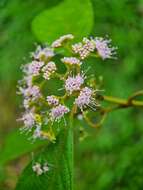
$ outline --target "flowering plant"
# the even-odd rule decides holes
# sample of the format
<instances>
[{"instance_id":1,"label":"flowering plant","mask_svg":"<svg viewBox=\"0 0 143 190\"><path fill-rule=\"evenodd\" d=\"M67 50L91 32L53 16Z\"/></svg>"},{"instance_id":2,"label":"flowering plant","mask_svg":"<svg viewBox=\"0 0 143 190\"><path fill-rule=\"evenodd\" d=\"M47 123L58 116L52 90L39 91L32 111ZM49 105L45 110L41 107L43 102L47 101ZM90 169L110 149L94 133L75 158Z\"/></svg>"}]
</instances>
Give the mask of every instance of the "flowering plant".
<instances>
[{"instance_id":1,"label":"flowering plant","mask_svg":"<svg viewBox=\"0 0 143 190\"><path fill-rule=\"evenodd\" d=\"M111 58L116 59L116 47L111 47L111 40L100 37L92 38L83 38L82 42L76 43L72 43L74 36L71 34L66 34L55 41L49 46L38 46L35 52L31 54L32 62L27 64L22 67L24 75L18 86L19 90L18 92L23 96L23 107L25 111L19 120L23 120L24 126L20 130L29 132L33 135L31 138L35 140L38 138L42 139L46 139L57 144L56 139L60 133L64 125L64 130L73 130L73 120L76 118L84 120L90 127L98 128L102 125L108 113L118 109L132 107L132 106L143 107L143 102L134 99L138 96L143 95L143 90L139 91L133 94L126 100L104 95L104 92L99 83L92 77L88 76L84 69L85 59L91 57L100 58L103 60ZM44 164L44 170L41 169L41 164L36 162L33 166L33 171L40 175L51 170L49 166L50 165ZM48 89L47 85L51 81L57 81L55 80L61 81L61 88L54 94ZM101 104L104 100L116 105L113 106L106 107ZM98 112L100 116L98 121L95 122L94 117ZM60 128L54 125L56 123L63 123ZM64 72L59 71L61 66L64 67ZM60 56L65 53L64 57ZM90 116L91 111L93 117Z\"/></svg>"}]
</instances>

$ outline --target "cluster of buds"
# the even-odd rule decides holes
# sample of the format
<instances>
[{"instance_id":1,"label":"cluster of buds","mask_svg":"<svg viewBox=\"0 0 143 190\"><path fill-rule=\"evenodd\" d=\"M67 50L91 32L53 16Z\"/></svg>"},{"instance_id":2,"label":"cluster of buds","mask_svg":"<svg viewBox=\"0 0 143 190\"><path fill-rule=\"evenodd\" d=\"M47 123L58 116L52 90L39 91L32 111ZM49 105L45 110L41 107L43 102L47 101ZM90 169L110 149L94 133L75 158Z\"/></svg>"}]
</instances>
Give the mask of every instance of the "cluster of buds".
<instances>
[{"instance_id":1,"label":"cluster of buds","mask_svg":"<svg viewBox=\"0 0 143 190\"><path fill-rule=\"evenodd\" d=\"M43 74L44 72L43 76L45 79L49 80L51 75L57 70L55 63L52 61L51 61L46 64L48 65L46 65L42 68Z\"/></svg>"},{"instance_id":2,"label":"cluster of buds","mask_svg":"<svg viewBox=\"0 0 143 190\"><path fill-rule=\"evenodd\" d=\"M62 62L66 64L68 64L72 66L72 65L76 65L81 66L82 64L82 63L78 58L74 57L65 57L61 59Z\"/></svg>"},{"instance_id":3,"label":"cluster of buds","mask_svg":"<svg viewBox=\"0 0 143 190\"><path fill-rule=\"evenodd\" d=\"M74 39L74 36L71 34L66 34L68 35L64 35L62 36L58 39L53 42L51 46L52 48L56 48L61 47L64 43L69 41L70 40Z\"/></svg>"},{"instance_id":4,"label":"cluster of buds","mask_svg":"<svg viewBox=\"0 0 143 190\"><path fill-rule=\"evenodd\" d=\"M40 138L48 138L49 140L54 139L53 134L57 132L52 126L54 122L59 122L63 119L65 120L64 116L70 114L73 107L77 108L76 109L77 115L82 115L85 110L92 109L96 110L96 107L99 106L96 97L98 89L94 88L90 85L82 67L84 59L94 54L96 57L100 57L104 60L105 59L114 57L116 48L110 46L110 40L101 38L83 38L82 42L76 44L72 44L72 39L75 37L71 34L68 34L61 37L52 43L51 46L47 46L43 47L39 46L33 54L32 52L32 61L22 67L24 75L22 80L19 83L19 92L23 97L23 106L25 110L20 120L22 120L24 124L23 129L27 131L31 131L33 139ZM63 94L65 95L60 96L47 91L46 88L47 82L54 78L58 78L60 80L64 83L63 88ZM61 66L59 62L57 64L55 57L58 58L57 54L59 54L59 48L65 48L70 49L71 56L67 57L64 57L60 59L61 64L65 65L66 70L64 74L59 72L57 66ZM33 170L38 171L38 175L42 172L39 165L36 165ZM71 99L71 105L68 105L66 101ZM52 90L52 84L51 87Z\"/></svg>"},{"instance_id":5,"label":"cluster of buds","mask_svg":"<svg viewBox=\"0 0 143 190\"><path fill-rule=\"evenodd\" d=\"M38 176L48 172L50 169L47 163L42 164L38 162L36 162L32 167L32 169L36 174Z\"/></svg>"}]
</instances>

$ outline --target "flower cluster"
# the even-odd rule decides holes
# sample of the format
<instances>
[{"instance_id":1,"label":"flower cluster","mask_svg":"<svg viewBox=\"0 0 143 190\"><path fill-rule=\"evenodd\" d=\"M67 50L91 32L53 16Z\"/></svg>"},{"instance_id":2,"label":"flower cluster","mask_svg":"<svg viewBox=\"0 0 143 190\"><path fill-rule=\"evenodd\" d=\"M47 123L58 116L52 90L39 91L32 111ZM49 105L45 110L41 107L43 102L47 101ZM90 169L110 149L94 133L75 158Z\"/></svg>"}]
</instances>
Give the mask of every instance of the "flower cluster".
<instances>
[{"instance_id":1,"label":"flower cluster","mask_svg":"<svg viewBox=\"0 0 143 190\"><path fill-rule=\"evenodd\" d=\"M52 61L51 61L46 64L48 65L46 65L42 68L43 74L44 72L43 76L45 79L49 80L51 75L57 70L55 63Z\"/></svg>"},{"instance_id":2,"label":"flower cluster","mask_svg":"<svg viewBox=\"0 0 143 190\"><path fill-rule=\"evenodd\" d=\"M67 93L71 94L75 91L76 91L80 90L81 86L84 82L84 77L82 75L78 74L78 75L74 77L68 76L68 77L65 82L65 88L67 92Z\"/></svg>"},{"instance_id":3,"label":"flower cluster","mask_svg":"<svg viewBox=\"0 0 143 190\"><path fill-rule=\"evenodd\" d=\"M52 108L50 115L52 120L55 121L60 121L58 120L64 116L64 114L65 114L69 112L69 108L66 107L66 106L59 104L61 105L55 106L57 107Z\"/></svg>"},{"instance_id":4,"label":"flower cluster","mask_svg":"<svg viewBox=\"0 0 143 190\"><path fill-rule=\"evenodd\" d=\"M115 53L116 55L115 50L118 48L114 47L110 47L112 46L110 44L111 40L102 38L103 37L95 37L97 38L93 38L87 39L89 38L83 38L83 41L76 44L72 45L72 49L74 53L79 54L80 58L83 59L84 59L90 55L90 54L95 52L96 50L99 57L100 56L103 60L105 59L114 57Z\"/></svg>"},{"instance_id":5,"label":"flower cluster","mask_svg":"<svg viewBox=\"0 0 143 190\"><path fill-rule=\"evenodd\" d=\"M105 39L101 37L97 37L93 40L95 41L97 51L99 55L103 60L108 58L112 58L116 53L115 50L117 49L116 47L112 47L110 46L111 40L109 39Z\"/></svg>"},{"instance_id":6,"label":"flower cluster","mask_svg":"<svg viewBox=\"0 0 143 190\"><path fill-rule=\"evenodd\" d=\"M84 87L80 92L79 96L75 99L75 104L80 108L83 110L83 108L91 104L92 102L92 97L94 92L93 91L93 90L88 87Z\"/></svg>"},{"instance_id":7,"label":"flower cluster","mask_svg":"<svg viewBox=\"0 0 143 190\"><path fill-rule=\"evenodd\" d=\"M27 65L28 67L27 66L28 71L27 71L29 74L30 75L36 76L40 74L40 70L41 68L44 64L45 63L41 61L37 61L36 60L32 61L32 63Z\"/></svg>"},{"instance_id":8,"label":"flower cluster","mask_svg":"<svg viewBox=\"0 0 143 190\"><path fill-rule=\"evenodd\" d=\"M69 41L67 40L71 40L75 37L71 34L66 34L68 35L64 35L62 36L58 39L52 43L51 47L53 48L57 48L62 46L64 42Z\"/></svg>"},{"instance_id":9,"label":"flower cluster","mask_svg":"<svg viewBox=\"0 0 143 190\"><path fill-rule=\"evenodd\" d=\"M59 101L55 96L51 95L52 96L47 96L47 101L50 106L57 106L59 103Z\"/></svg>"},{"instance_id":10,"label":"flower cluster","mask_svg":"<svg viewBox=\"0 0 143 190\"><path fill-rule=\"evenodd\" d=\"M38 46L35 52L32 53L32 58L31 62L27 64L22 67L24 75L22 80L19 83L19 92L23 97L23 102L24 112L20 120L22 120L24 124L23 130L26 130L32 132L32 139L42 138L55 139L56 130L53 126L53 122L58 122L62 120L66 114L70 114L73 107L76 107L76 110L78 110L78 114L82 115L84 111L94 107L98 106L96 95L97 89L92 86L87 78L84 73L83 66L84 62L82 61L87 57L94 55L103 59L111 58L114 56L116 48L110 46L111 40L100 38L83 38L82 42L76 44L72 44L71 41L74 37L72 34L67 34L54 41L51 46L43 46L45 47ZM59 51L58 47L70 49L71 56L65 57L60 58L61 64L65 65L66 70L64 74L58 71L60 64L55 57L58 58ZM52 91L52 85L49 85L50 80L57 78L64 84L62 89L63 92L61 96L51 93L50 88ZM40 176L43 172L40 165L36 164L32 169ZM71 100L71 105L67 104L68 100Z\"/></svg>"},{"instance_id":11,"label":"flower cluster","mask_svg":"<svg viewBox=\"0 0 143 190\"><path fill-rule=\"evenodd\" d=\"M82 63L78 58L74 57L65 57L61 59L62 62L66 64L72 65L76 65L81 66L82 64Z\"/></svg>"},{"instance_id":12,"label":"flower cluster","mask_svg":"<svg viewBox=\"0 0 143 190\"><path fill-rule=\"evenodd\" d=\"M53 57L54 56L54 52L52 48L47 47L43 48L40 46L39 45L34 53L32 53L32 57L37 60L47 60Z\"/></svg>"},{"instance_id":13,"label":"flower cluster","mask_svg":"<svg viewBox=\"0 0 143 190\"><path fill-rule=\"evenodd\" d=\"M94 51L96 46L94 40L90 40L87 38L83 38L83 41L79 43L73 45L72 48L74 52L79 54L81 59L85 59L88 55L89 56L90 53Z\"/></svg>"},{"instance_id":14,"label":"flower cluster","mask_svg":"<svg viewBox=\"0 0 143 190\"><path fill-rule=\"evenodd\" d=\"M38 176L43 174L49 171L50 169L47 163L44 163L42 166L41 163L37 162L32 166L32 169L37 175Z\"/></svg>"}]
</instances>

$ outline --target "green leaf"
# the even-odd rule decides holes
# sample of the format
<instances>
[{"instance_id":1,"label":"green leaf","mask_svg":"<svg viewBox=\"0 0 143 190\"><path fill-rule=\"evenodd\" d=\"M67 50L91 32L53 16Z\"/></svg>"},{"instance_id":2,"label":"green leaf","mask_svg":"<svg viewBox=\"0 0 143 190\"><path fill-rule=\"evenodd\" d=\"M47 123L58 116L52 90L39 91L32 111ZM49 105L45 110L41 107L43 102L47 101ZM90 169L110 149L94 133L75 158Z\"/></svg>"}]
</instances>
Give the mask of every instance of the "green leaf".
<instances>
[{"instance_id":1,"label":"green leaf","mask_svg":"<svg viewBox=\"0 0 143 190\"><path fill-rule=\"evenodd\" d=\"M33 162L30 163L26 168L22 174L19 180L17 185L16 190L72 190L73 188L73 172L72 174L73 166L73 137L73 133L71 128L67 128L60 132L60 133L57 139L56 143L48 145L42 152L38 154L36 158L35 157L34 162L38 162L42 163L46 162L49 164L50 170L46 173L39 176L38 176L33 172L32 167Z\"/></svg>"},{"instance_id":2,"label":"green leaf","mask_svg":"<svg viewBox=\"0 0 143 190\"><path fill-rule=\"evenodd\" d=\"M82 0L74 0L72 1L65 1L63 2L59 5L50 9L48 9L39 14L33 21L32 24L32 29L35 35L40 42L51 42L59 37L59 36L70 33L74 34L78 40L85 36L89 35L92 29L93 23L93 13L92 6L90 0L84 0L84 4Z\"/></svg>"},{"instance_id":3,"label":"green leaf","mask_svg":"<svg viewBox=\"0 0 143 190\"><path fill-rule=\"evenodd\" d=\"M46 144L47 144L47 140L38 140L33 143L29 140L28 141L29 136L24 134L20 134L20 132L21 131L17 130L12 133L9 134L6 139L5 142L4 146L0 153L0 163L1 165L7 163L7 162L17 158L37 148Z\"/></svg>"}]
</instances>

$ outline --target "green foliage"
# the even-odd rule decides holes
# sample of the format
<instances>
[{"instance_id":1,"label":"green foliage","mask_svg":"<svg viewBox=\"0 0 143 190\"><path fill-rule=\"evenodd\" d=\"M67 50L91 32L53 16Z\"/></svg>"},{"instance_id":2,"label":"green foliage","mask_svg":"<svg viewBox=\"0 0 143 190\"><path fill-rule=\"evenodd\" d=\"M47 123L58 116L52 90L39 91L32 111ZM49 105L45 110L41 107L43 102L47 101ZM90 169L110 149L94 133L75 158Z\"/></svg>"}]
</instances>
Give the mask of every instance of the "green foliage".
<instances>
[{"instance_id":1,"label":"green foliage","mask_svg":"<svg viewBox=\"0 0 143 190\"><path fill-rule=\"evenodd\" d=\"M110 189L119 190L142 190L143 184L142 178L143 174L142 168L143 158L142 150L143 142L143 129L142 124L143 122L142 111L134 110L112 113L102 128L101 131L93 130L89 132L89 137L80 143L78 142L75 143L75 152L76 168L75 172L76 177L75 182L75 189L80 190L92 190L96 189L101 190L106 190ZM132 92L142 88L143 75L142 74L143 67L142 58L142 51L143 47L142 43L143 23L143 1L141 0L132 1L126 0L103 0L91 0L94 14L94 23L91 35L105 36L107 33L113 40L114 44L118 46L118 60L103 62L92 60L88 63L92 71L97 76L101 74L104 76L104 88L106 93L110 95L115 95L121 97L126 97ZM49 8L49 12L54 9L50 6L56 5L55 10L59 6L61 1L57 0L47 1L48 0L38 1L32 0L28 1L16 0L1 0L0 5L0 26L1 30L0 45L1 48L0 53L1 62L0 73L0 81L6 88L9 92L13 88L15 88L13 84L20 76L19 66L26 61L21 60L33 47L33 42L36 42L37 34L33 28L35 37L30 30L31 21L37 15L36 19L44 13L39 13ZM6 132L10 125L14 127L11 119L6 112L7 121ZM48 37L38 37L39 41L48 41ZM54 35L60 35L62 28L57 30ZM41 28L40 20L34 28ZM2 190L8 190L12 187L4 186ZM83 31L88 29L86 23L83 27ZM6 103L2 101L1 112ZM53 25L50 21L50 25L45 26L50 29ZM3 96L9 98L10 94L5 93ZM79 125L75 125L76 130L79 130ZM14 96L11 101L12 106L14 103ZM81 6L84 6L84 1L81 1ZM33 178L40 179L35 174ZM31 166L29 166L30 172L31 177ZM70 33L76 28L74 26ZM79 17L76 22L82 17L80 15ZM86 131L89 126L85 126ZM66 8L70 10L71 6ZM9 86L5 85L9 82ZM17 141L19 144L20 140Z\"/></svg>"},{"instance_id":2,"label":"green foliage","mask_svg":"<svg viewBox=\"0 0 143 190\"><path fill-rule=\"evenodd\" d=\"M140 168L141 163L143 160L143 155L141 150L143 141L142 134L142 125L135 124L134 119L135 117L130 118L130 122L126 119L132 114L135 112L129 112L126 110L115 113L112 113L103 126L100 131L94 130L90 131L88 138L81 142L76 143L76 159L76 187L75 189L80 190L85 190L88 188L89 190L96 189L123 189L140 190L142 186L141 177L142 179L142 168ZM86 179L86 183L81 183L82 179ZM112 117L117 119L115 121ZM112 125L110 124L112 119Z\"/></svg>"},{"instance_id":3,"label":"green foliage","mask_svg":"<svg viewBox=\"0 0 143 190\"><path fill-rule=\"evenodd\" d=\"M52 144L50 144L35 157L33 162L30 163L26 168L20 178L17 185L16 190L51 190L55 189L60 190L72 190L73 188L73 159L72 161L73 155L73 147L72 149L73 143L73 136L73 132L71 128L67 128L62 131L61 132L58 137L56 143ZM32 168L32 164L34 164L34 162L38 162L42 163L44 162L48 162L50 169L47 173L40 175L42 176L38 176L33 172Z\"/></svg>"},{"instance_id":4,"label":"green foliage","mask_svg":"<svg viewBox=\"0 0 143 190\"><path fill-rule=\"evenodd\" d=\"M18 130L15 131L9 134L5 140L5 143L3 148L0 153L0 163L1 165L6 163L14 159L18 158L23 155L36 149L42 146L47 144L47 140L39 140L35 142L32 143L28 138L30 138L30 135L20 134L20 131Z\"/></svg>"},{"instance_id":5,"label":"green foliage","mask_svg":"<svg viewBox=\"0 0 143 190\"><path fill-rule=\"evenodd\" d=\"M90 34L93 24L93 14L91 2L88 0L84 0L84 4L82 0L78 0L68 1L66 0L57 6L50 9L46 10L41 13L33 20L32 25L32 29L35 35L40 42L47 42L49 43L56 39L60 36L66 34L73 34L75 35L77 39L81 39L84 36L86 36Z\"/></svg>"}]
</instances>

